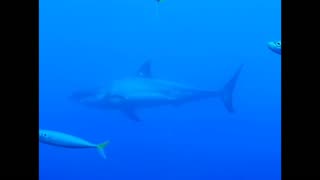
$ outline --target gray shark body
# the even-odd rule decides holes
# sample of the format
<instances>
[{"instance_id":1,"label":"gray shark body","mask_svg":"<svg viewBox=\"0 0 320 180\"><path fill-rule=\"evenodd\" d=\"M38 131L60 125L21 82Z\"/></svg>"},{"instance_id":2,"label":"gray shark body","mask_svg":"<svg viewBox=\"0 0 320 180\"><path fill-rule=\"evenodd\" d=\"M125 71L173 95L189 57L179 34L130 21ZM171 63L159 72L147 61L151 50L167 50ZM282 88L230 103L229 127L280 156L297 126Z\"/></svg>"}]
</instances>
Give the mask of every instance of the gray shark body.
<instances>
[{"instance_id":1,"label":"gray shark body","mask_svg":"<svg viewBox=\"0 0 320 180\"><path fill-rule=\"evenodd\" d=\"M96 90L73 92L72 99L88 106L103 109L119 109L131 119L136 121L140 121L140 119L135 112L136 109L154 107L168 105L179 105L193 101L216 97L221 98L228 112L233 112L234 110L232 103L232 96L234 88L242 67L242 64L235 74L223 88L217 91L205 90L187 86L183 84L159 79L153 77L151 71L151 66L149 61L146 61L140 68L135 76L114 81L109 87L98 88Z\"/></svg>"}]
</instances>

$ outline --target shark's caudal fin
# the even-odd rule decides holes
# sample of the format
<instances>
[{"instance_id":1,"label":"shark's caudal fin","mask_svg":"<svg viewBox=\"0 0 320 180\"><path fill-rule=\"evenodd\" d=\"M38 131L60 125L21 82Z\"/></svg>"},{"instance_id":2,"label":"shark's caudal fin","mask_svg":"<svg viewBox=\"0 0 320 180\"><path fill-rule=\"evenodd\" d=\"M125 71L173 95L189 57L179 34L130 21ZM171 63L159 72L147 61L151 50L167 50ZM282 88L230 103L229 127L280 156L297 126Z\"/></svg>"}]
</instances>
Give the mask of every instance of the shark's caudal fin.
<instances>
[{"instance_id":1,"label":"shark's caudal fin","mask_svg":"<svg viewBox=\"0 0 320 180\"><path fill-rule=\"evenodd\" d=\"M106 159L106 156L104 151L105 147L109 144L109 141L106 141L102 143L97 145L96 147L100 155L105 159Z\"/></svg>"},{"instance_id":2,"label":"shark's caudal fin","mask_svg":"<svg viewBox=\"0 0 320 180\"><path fill-rule=\"evenodd\" d=\"M242 64L235 73L229 81L228 81L220 92L219 94L222 101L223 101L224 105L228 111L232 113L233 112L235 111L233 105L233 95L234 89L241 71L243 67L243 64Z\"/></svg>"},{"instance_id":3,"label":"shark's caudal fin","mask_svg":"<svg viewBox=\"0 0 320 180\"><path fill-rule=\"evenodd\" d=\"M137 77L148 78L152 78L151 66L151 62L152 61L148 60L144 62L140 67L136 74Z\"/></svg>"}]
</instances>

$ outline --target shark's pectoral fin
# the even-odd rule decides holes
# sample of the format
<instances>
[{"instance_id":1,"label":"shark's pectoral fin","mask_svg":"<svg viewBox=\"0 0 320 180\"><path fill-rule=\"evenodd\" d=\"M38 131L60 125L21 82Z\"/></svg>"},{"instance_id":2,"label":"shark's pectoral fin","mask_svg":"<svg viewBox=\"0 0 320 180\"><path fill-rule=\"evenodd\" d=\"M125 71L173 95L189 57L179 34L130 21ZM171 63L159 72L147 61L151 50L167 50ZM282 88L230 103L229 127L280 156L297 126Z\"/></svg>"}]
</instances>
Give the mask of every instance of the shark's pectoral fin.
<instances>
[{"instance_id":1,"label":"shark's pectoral fin","mask_svg":"<svg viewBox=\"0 0 320 180\"><path fill-rule=\"evenodd\" d=\"M142 121L141 120L134 110L133 108L126 108L122 109L122 112L129 118L134 121L138 122Z\"/></svg>"}]
</instances>

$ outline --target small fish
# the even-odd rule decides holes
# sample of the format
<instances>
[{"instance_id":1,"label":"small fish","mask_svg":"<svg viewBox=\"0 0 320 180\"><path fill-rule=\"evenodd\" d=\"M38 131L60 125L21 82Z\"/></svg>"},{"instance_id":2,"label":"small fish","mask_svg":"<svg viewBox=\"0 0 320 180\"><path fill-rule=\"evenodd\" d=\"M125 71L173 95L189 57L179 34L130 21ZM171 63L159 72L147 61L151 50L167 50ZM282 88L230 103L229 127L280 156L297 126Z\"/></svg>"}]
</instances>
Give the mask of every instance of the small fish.
<instances>
[{"instance_id":1,"label":"small fish","mask_svg":"<svg viewBox=\"0 0 320 180\"><path fill-rule=\"evenodd\" d=\"M85 140L81 138L60 132L50 130L46 130L40 129L39 132L39 141L42 143L51 145L56 146L68 148L96 148L101 156L105 159L106 157L104 152L104 148L108 145L109 141L99 144L94 144Z\"/></svg>"},{"instance_id":2,"label":"small fish","mask_svg":"<svg viewBox=\"0 0 320 180\"><path fill-rule=\"evenodd\" d=\"M277 41L272 41L268 42L268 48L272 50L274 52L281 55L281 40Z\"/></svg>"}]
</instances>

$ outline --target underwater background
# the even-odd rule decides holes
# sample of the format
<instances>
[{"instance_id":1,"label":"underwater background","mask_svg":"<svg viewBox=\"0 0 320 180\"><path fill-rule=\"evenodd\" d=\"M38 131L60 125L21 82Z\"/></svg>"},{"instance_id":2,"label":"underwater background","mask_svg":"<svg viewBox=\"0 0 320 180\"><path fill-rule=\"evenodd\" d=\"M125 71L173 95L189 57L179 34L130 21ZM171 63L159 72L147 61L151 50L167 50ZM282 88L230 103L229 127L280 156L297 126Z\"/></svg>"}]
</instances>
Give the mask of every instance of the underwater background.
<instances>
[{"instance_id":1,"label":"underwater background","mask_svg":"<svg viewBox=\"0 0 320 180\"><path fill-rule=\"evenodd\" d=\"M97 144L109 139L110 143L105 150L108 159L102 159L95 149L71 149L39 144L39 180L68 180L72 179L85 180L99 179L118 180L136 179L145 180L281 180L281 56L267 49L267 42L281 39L281 0L275 0L227 0L223 1L211 0L164 0L160 2L153 0L54 0L39 0L39 25L40 51L39 70L40 112L39 127L75 135ZM235 89L233 99L236 113L229 113L218 98L214 98L190 103L176 107L172 106L138 110L141 122L132 121L118 111L93 109L70 101L67 97L75 90L107 85L117 79L134 75L145 60L151 60L153 76L157 78L179 82L199 88L216 90L221 88L231 77L240 65L244 65Z\"/></svg>"}]
</instances>

